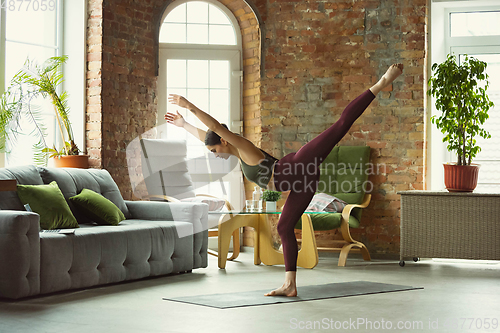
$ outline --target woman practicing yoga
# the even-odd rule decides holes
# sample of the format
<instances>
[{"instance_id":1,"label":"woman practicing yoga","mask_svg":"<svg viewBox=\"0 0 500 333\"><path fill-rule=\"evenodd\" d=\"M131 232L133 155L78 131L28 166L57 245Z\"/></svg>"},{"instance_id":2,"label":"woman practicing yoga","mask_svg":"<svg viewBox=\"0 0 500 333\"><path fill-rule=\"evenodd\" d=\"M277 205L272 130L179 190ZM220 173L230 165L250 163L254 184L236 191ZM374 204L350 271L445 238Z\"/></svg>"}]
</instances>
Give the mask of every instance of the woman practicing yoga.
<instances>
[{"instance_id":1,"label":"woman practicing yoga","mask_svg":"<svg viewBox=\"0 0 500 333\"><path fill-rule=\"evenodd\" d=\"M338 121L294 153L289 154L279 160L264 152L247 139L232 132L228 128L206 113L199 109L183 97L178 95L169 95L169 102L189 110L209 128L207 132L197 128L185 121L177 110L177 114L168 113L164 116L167 122L183 128L204 142L207 148L219 157L228 158L231 154L240 159L243 172L246 178L262 187L266 187L283 192L290 191L279 220L277 228L282 242L286 273L283 286L266 294L266 296L297 296L296 279L296 267L298 252L298 247L294 232L294 226L306 209L315 194L319 177L319 166L335 146L344 136L357 118L361 115L378 93L395 80L403 71L403 64L393 64L377 83L359 96L346 107ZM302 172L293 173L289 170L301 170Z\"/></svg>"}]
</instances>

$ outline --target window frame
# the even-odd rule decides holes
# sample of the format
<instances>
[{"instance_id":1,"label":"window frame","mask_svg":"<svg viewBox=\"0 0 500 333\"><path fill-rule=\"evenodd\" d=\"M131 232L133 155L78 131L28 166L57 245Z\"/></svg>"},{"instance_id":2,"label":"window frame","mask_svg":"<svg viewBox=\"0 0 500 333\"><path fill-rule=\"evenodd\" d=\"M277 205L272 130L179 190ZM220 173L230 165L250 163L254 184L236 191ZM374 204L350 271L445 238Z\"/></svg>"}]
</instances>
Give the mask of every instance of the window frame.
<instances>
[{"instance_id":1,"label":"window frame","mask_svg":"<svg viewBox=\"0 0 500 333\"><path fill-rule=\"evenodd\" d=\"M63 67L63 71L65 78L71 76L72 80L64 80L60 88L68 92L70 96L68 103L70 110L69 116L74 133L76 143L81 150L85 152L85 119L86 97L86 45L87 11L86 0L74 0L68 1L60 0L56 0L57 17L56 36L55 55L60 56L64 54L69 56L67 63ZM6 8L0 9L0 94L1 96L9 84L5 80L6 53L7 55L6 38ZM6 157L4 153L0 153L0 167L4 167L6 163ZM53 136L57 145L60 140L58 132L48 133ZM26 45L35 45L32 43L28 43L20 42ZM40 45L44 47L50 47L46 45Z\"/></svg>"},{"instance_id":2,"label":"window frame","mask_svg":"<svg viewBox=\"0 0 500 333\"><path fill-rule=\"evenodd\" d=\"M179 0L169 4L163 14L160 21L160 26L158 32L158 39L159 39L161 28L162 30L163 23L170 12L175 8L183 4L190 2L205 2L214 5L226 14L235 29L240 26L234 14L226 7L219 2L214 0ZM236 41L236 45L228 45L206 44L199 44L177 43L165 43L159 42L159 45L163 44L167 44L173 47L177 45L181 48L184 46L192 46L196 47L201 45L209 47L212 46L216 49L221 46L226 48L233 49L237 49L241 50L242 40L241 32L240 34L236 29L235 33Z\"/></svg>"},{"instance_id":3,"label":"window frame","mask_svg":"<svg viewBox=\"0 0 500 333\"><path fill-rule=\"evenodd\" d=\"M56 4L55 8L56 12L56 18L54 45L41 44L30 42L23 42L25 41L7 39L6 35L7 31L6 23L7 19L7 8L1 8L2 16L2 22L0 27L1 31L0 36L3 46L3 56L2 63L0 63L0 81L2 81L3 87L0 91L2 93L7 89L8 83L6 80L6 58L8 50L7 46L7 42L14 43L21 45L40 47L54 50L54 55L59 57L62 53L62 37L63 9L63 0L56 0ZM0 156L0 164L2 167L7 165L7 155L3 152ZM52 141L57 144L59 139L56 131L47 133L47 135L52 137ZM53 113L47 112L46 114L50 117ZM49 125L48 127L56 128L56 126ZM41 62L43 59L36 59ZM56 121L54 117L54 125Z\"/></svg>"},{"instance_id":4,"label":"window frame","mask_svg":"<svg viewBox=\"0 0 500 333\"><path fill-rule=\"evenodd\" d=\"M493 1L449 1L433 0L430 8L429 47L430 49L427 70L427 79L431 76L432 72L431 67L433 63L440 63L446 60L447 54L462 47L470 46L477 47L492 47L500 46L500 35L484 36L451 37L450 14L453 13L491 11L500 11L500 5L493 4ZM428 149L427 156L428 172L426 178L426 188L432 190L445 190L444 181L443 163L456 161L456 156L447 150L446 144L442 142L443 135L430 120L431 116L440 115L435 106L435 99L432 97L427 97L426 105L429 111L426 118L427 128Z\"/></svg>"},{"instance_id":5,"label":"window frame","mask_svg":"<svg viewBox=\"0 0 500 333\"><path fill-rule=\"evenodd\" d=\"M231 65L230 72L231 77L230 82L230 110L228 127L231 131L241 134L243 129L243 98L242 94L243 82L242 36L239 30L239 24L233 13L227 8L218 2L211 0L181 0L170 4L165 11L160 22L160 29L162 28L164 20L173 9L182 4L189 2L205 2L214 5L226 14L235 30L236 45L170 43L159 42L159 55L158 92L166 91L166 79L161 69L166 63L166 59L188 59L211 60L229 60ZM228 199L236 209L242 208L244 201L244 189L241 169L237 167L224 177L226 182L228 178L231 189L231 199ZM157 138L162 137L161 129L166 123L163 112L158 112L157 119ZM193 173L193 182L203 182L203 179L209 179L213 176L217 177L223 175L214 173L209 175ZM158 93L158 110L166 110L168 96L164 94ZM214 156L210 156L208 150L205 153L206 158L215 158ZM226 197L224 186L222 189ZM200 124L192 124L197 126Z\"/></svg>"},{"instance_id":6,"label":"window frame","mask_svg":"<svg viewBox=\"0 0 500 333\"><path fill-rule=\"evenodd\" d=\"M461 54L467 54L471 55L478 54L493 54L500 55L500 42L499 45L490 46L486 45L466 46L452 46L451 51L458 56ZM496 193L499 191L495 188L499 188L500 184L494 182L490 183L486 183L485 178L482 178L480 172L477 187L477 189L484 192L490 192L492 191L487 189L490 188ZM498 160L488 159L484 159L484 155L480 153L473 159L473 163L476 163L482 165L483 172L485 172L484 168L486 168L486 163L490 163L495 162L499 163L500 159ZM496 112L500 112L500 106L497 102L495 106L489 110L490 122L492 118L492 113L496 108ZM490 129L486 128L495 139L498 140L498 138L495 130ZM476 136L476 140L478 140L478 145L484 149L485 147L481 145L481 141L486 140ZM491 95L491 87L488 91L491 99ZM498 117L498 114L495 115ZM496 129L500 130L500 128Z\"/></svg>"}]
</instances>

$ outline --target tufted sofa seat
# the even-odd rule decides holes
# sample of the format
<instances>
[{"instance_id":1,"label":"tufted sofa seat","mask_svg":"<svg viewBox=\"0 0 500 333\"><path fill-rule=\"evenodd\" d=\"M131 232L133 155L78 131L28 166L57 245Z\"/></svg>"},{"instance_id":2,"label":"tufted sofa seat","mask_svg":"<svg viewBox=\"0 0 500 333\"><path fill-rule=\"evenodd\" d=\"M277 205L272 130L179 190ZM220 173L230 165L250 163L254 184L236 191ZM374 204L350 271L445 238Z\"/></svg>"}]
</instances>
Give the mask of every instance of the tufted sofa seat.
<instances>
[{"instance_id":1,"label":"tufted sofa seat","mask_svg":"<svg viewBox=\"0 0 500 333\"><path fill-rule=\"evenodd\" d=\"M134 201L124 201L116 185L107 170L98 170L39 168L31 166L0 168L0 179L16 179L18 184L41 185L56 181L66 199L79 193L85 187L103 195L117 205L127 218L117 226L97 225L70 206L80 225L72 235L40 232L38 214L25 211L15 191L0 192L0 297L16 298L99 285L182 272L189 272L193 269L207 266L208 233L207 229L208 209L207 204Z\"/></svg>"}]
</instances>

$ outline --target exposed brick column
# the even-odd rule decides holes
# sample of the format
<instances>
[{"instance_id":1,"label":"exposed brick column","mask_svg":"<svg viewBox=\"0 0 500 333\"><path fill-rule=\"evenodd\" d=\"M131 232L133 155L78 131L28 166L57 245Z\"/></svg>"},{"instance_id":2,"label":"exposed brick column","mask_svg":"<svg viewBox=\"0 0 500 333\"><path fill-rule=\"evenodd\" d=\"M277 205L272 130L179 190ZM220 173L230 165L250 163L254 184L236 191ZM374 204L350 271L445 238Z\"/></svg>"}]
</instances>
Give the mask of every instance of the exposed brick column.
<instances>
[{"instance_id":1,"label":"exposed brick column","mask_svg":"<svg viewBox=\"0 0 500 333\"><path fill-rule=\"evenodd\" d=\"M126 149L128 144L137 137L155 126L157 112L155 62L153 15L155 5L150 1L140 3L130 0L89 0L88 55L88 66L87 139L87 148L91 156L91 166L107 169L111 174L118 185L124 198L132 200L132 191L127 168Z\"/></svg>"},{"instance_id":2,"label":"exposed brick column","mask_svg":"<svg viewBox=\"0 0 500 333\"><path fill-rule=\"evenodd\" d=\"M87 45L87 97L86 120L86 147L87 151L90 156L89 163L91 167L97 168L101 167L102 140L101 136L102 128L102 100L101 96L102 88L102 75L101 71L102 65L102 23L103 19L102 14L102 0L89 0L88 5Z\"/></svg>"},{"instance_id":3,"label":"exposed brick column","mask_svg":"<svg viewBox=\"0 0 500 333\"><path fill-rule=\"evenodd\" d=\"M154 7L152 1L144 1L138 2L130 0L124 1L106 1L103 11L105 19L103 25L103 67L102 71L103 87L102 95L103 103L102 135L103 143L103 166L112 174L119 185L122 193L127 198L132 198L129 176L127 170L126 149L129 143L137 137L155 126L157 114L155 57L153 17Z\"/></svg>"}]
</instances>

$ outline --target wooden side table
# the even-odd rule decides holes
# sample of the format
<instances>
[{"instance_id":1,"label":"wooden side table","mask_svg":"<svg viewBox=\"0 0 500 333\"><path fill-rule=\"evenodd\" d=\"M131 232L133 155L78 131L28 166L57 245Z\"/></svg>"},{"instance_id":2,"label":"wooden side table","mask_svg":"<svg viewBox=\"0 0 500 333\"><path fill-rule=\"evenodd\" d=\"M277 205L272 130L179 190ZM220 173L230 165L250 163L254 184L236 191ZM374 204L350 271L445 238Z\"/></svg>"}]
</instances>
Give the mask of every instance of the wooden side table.
<instances>
[{"instance_id":1,"label":"wooden side table","mask_svg":"<svg viewBox=\"0 0 500 333\"><path fill-rule=\"evenodd\" d=\"M281 212L264 212L209 212L209 214L217 214L221 215L220 221L225 221L224 214L232 214L232 218L224 222L219 222L218 245L218 264L219 268L225 268L228 254L231 234L236 230L244 226L248 226L253 227L255 231L254 250L254 264L258 266L261 262L267 265L273 265L284 264L284 258L282 252L273 248L271 230L267 222L267 216L271 214L280 214ZM311 220L308 214L302 214L302 222L304 227L302 247L298 254L297 265L304 268L313 268L317 265L319 258ZM236 252L229 260L235 259L238 255Z\"/></svg>"},{"instance_id":2,"label":"wooden side table","mask_svg":"<svg viewBox=\"0 0 500 333\"><path fill-rule=\"evenodd\" d=\"M397 193L401 195L401 224L400 265L404 267L404 258L413 257L415 261L420 257L431 258L445 258L468 259L500 260L500 194L480 193L454 193L442 191L403 191Z\"/></svg>"}]
</instances>

